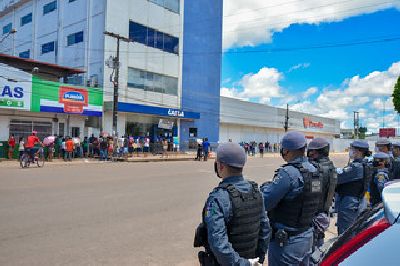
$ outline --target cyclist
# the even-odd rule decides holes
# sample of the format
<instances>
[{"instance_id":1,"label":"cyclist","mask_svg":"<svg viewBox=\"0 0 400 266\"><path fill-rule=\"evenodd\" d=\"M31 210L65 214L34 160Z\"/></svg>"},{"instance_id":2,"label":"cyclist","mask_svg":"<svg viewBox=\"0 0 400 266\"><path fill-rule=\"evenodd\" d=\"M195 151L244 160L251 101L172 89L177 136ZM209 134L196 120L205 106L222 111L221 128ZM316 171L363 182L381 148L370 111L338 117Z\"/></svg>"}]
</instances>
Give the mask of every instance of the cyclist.
<instances>
[{"instance_id":1,"label":"cyclist","mask_svg":"<svg viewBox=\"0 0 400 266\"><path fill-rule=\"evenodd\" d=\"M31 135L29 137L28 135L27 141L25 145L25 152L29 155L30 159L30 161L33 161L34 159L34 155L36 151L35 146L36 143L41 143L40 139L37 136L37 131L33 131Z\"/></svg>"}]
</instances>

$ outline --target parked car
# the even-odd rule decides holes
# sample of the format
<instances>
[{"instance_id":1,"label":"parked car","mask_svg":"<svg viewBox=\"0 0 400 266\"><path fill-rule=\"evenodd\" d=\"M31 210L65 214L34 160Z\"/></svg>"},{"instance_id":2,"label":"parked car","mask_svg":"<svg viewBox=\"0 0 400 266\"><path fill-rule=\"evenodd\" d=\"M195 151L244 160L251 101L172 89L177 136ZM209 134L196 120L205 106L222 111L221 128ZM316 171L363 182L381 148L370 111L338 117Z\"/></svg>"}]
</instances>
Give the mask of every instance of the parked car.
<instances>
[{"instance_id":1,"label":"parked car","mask_svg":"<svg viewBox=\"0 0 400 266\"><path fill-rule=\"evenodd\" d=\"M383 191L383 203L376 206L363 212L353 226L336 238L330 240L318 251L314 252L312 256L314 263L324 266L337 265L379 265L383 266L400 265L400 253L399 248L400 240L400 182L392 182L387 184Z\"/></svg>"}]
</instances>

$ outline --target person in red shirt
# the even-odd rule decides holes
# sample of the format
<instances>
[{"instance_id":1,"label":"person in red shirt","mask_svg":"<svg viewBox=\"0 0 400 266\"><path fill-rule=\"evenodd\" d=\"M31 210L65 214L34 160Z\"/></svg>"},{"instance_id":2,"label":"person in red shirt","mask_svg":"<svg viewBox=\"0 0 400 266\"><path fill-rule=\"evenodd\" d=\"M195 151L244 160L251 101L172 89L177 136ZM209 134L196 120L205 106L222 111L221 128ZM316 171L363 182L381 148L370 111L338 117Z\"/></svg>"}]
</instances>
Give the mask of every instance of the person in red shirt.
<instances>
[{"instance_id":1,"label":"person in red shirt","mask_svg":"<svg viewBox=\"0 0 400 266\"><path fill-rule=\"evenodd\" d=\"M32 135L28 136L27 141L25 145L25 149L26 151L30 156L31 160L33 160L35 152L36 152L35 148L35 144L37 143L41 143L39 138L36 136L38 132L34 131L33 130Z\"/></svg>"},{"instance_id":2,"label":"person in red shirt","mask_svg":"<svg viewBox=\"0 0 400 266\"><path fill-rule=\"evenodd\" d=\"M66 146L66 154L65 161L72 161L72 157L75 147L74 143L72 139L73 138L68 138L68 139L65 144Z\"/></svg>"},{"instance_id":3,"label":"person in red shirt","mask_svg":"<svg viewBox=\"0 0 400 266\"><path fill-rule=\"evenodd\" d=\"M16 143L15 139L14 134L11 134L11 135L8 141L9 150L8 151L8 158L11 159L12 159L14 151L14 150Z\"/></svg>"}]
</instances>

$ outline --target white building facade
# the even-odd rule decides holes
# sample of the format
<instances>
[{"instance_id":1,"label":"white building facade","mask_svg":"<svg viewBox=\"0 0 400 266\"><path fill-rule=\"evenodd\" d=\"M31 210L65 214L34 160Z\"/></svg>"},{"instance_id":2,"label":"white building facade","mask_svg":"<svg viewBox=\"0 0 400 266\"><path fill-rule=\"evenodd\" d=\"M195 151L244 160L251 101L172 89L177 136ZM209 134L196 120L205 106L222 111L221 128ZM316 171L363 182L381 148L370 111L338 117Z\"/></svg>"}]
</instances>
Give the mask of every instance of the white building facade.
<instances>
[{"instance_id":1,"label":"white building facade","mask_svg":"<svg viewBox=\"0 0 400 266\"><path fill-rule=\"evenodd\" d=\"M105 31L115 33L130 39L130 42L120 41L119 95L118 108L118 133L139 136L166 137L179 136L187 142L193 132L217 141L218 129L208 133L210 121L214 124L213 129L218 128L218 120L214 114L219 111L219 100L212 104L214 111L205 104L201 105L197 100L196 93L215 99L219 98L220 78L220 70L216 71L212 67L220 69L221 63L221 55L217 53L202 56L193 60L184 60L184 54L190 54L192 50L198 51L196 44L205 41L204 50L222 51L222 0L185 1L181 0L19 0L0 0L0 34L4 40L0 45L0 52L12 55L84 70L85 74L69 77L68 82L75 84L102 88L104 92L104 112L101 121L103 131L112 133L112 119L113 83L111 79L114 70L106 66L112 57L116 56L117 40L104 34ZM159 128L160 119L167 119L172 128ZM185 79L185 69L190 77ZM200 31L204 25L208 31ZM14 28L16 33L10 34ZM185 17L186 12L191 15Z\"/></svg>"},{"instance_id":2,"label":"white building facade","mask_svg":"<svg viewBox=\"0 0 400 266\"><path fill-rule=\"evenodd\" d=\"M220 134L220 142L226 142L230 139L234 142L249 142L253 141L260 142L279 143L285 133L284 129L286 113L286 109L273 107L263 104L248 102L237 99L221 97ZM316 137L322 137L327 139L332 145L335 138L340 136L340 120L321 117L310 114L292 111L289 111L289 130L295 130L303 132L308 140L310 140Z\"/></svg>"}]
</instances>

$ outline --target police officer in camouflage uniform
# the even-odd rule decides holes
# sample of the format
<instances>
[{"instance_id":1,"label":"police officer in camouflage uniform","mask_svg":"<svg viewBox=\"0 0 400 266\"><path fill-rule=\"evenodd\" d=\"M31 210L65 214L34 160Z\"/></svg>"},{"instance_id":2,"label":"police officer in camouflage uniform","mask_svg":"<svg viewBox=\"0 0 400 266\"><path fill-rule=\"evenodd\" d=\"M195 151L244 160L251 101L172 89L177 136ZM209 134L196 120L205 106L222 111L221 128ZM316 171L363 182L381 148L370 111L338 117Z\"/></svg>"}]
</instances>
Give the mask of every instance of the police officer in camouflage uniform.
<instances>
[{"instance_id":1,"label":"police officer in camouflage uniform","mask_svg":"<svg viewBox=\"0 0 400 266\"><path fill-rule=\"evenodd\" d=\"M332 204L337 182L337 178L336 169L333 163L329 158L329 151L330 147L329 143L326 139L322 138L314 138L309 144L307 148L307 155L310 161L315 165L316 165L319 172L322 177L322 187L323 199L319 206L318 213L313 221L314 229L314 247L320 247L323 245L325 234L324 236L324 232L328 229L330 223L329 212L330 208Z\"/></svg>"},{"instance_id":2,"label":"police officer in camouflage uniform","mask_svg":"<svg viewBox=\"0 0 400 266\"><path fill-rule=\"evenodd\" d=\"M370 201L372 207L382 202L382 191L385 185L389 180L389 176L390 158L388 154L382 152L378 152L373 155L373 160L374 174L371 180L370 185Z\"/></svg>"},{"instance_id":3,"label":"police officer in camouflage uniform","mask_svg":"<svg viewBox=\"0 0 400 266\"><path fill-rule=\"evenodd\" d=\"M337 221L338 233L341 234L350 227L351 227L357 218L361 210L363 202L364 195L367 190L370 178L367 170L368 166L366 161L366 157L370 156L369 146L367 142L358 140L357 140L350 144L349 156L352 161L343 169L338 170L337 195L335 205L338 214Z\"/></svg>"},{"instance_id":4,"label":"police officer in camouflage uniform","mask_svg":"<svg viewBox=\"0 0 400 266\"><path fill-rule=\"evenodd\" d=\"M400 143L398 142L394 142L393 144L392 142L393 151L392 149L393 155L393 162L392 160L393 166L392 165L393 172L393 179L400 179Z\"/></svg>"},{"instance_id":5,"label":"police officer in camouflage uniform","mask_svg":"<svg viewBox=\"0 0 400 266\"><path fill-rule=\"evenodd\" d=\"M287 163L280 167L276 172L272 182L268 182L262 185L261 190L264 196L264 204L271 222L273 232L268 253L268 266L283 265L308 265L313 243L313 229L312 222L322 199L322 179L319 174L317 169L311 164L305 154L307 143L304 135L299 132L293 131L286 134L283 138L281 144L281 156Z\"/></svg>"},{"instance_id":6,"label":"police officer in camouflage uniform","mask_svg":"<svg viewBox=\"0 0 400 266\"><path fill-rule=\"evenodd\" d=\"M262 196L256 183L244 179L242 172L246 159L246 155L244 149L237 144L233 143L224 143L219 146L217 152L217 157L215 163L215 171L218 177L222 179L219 185L210 193L203 210L202 221L196 231L194 247L205 247L205 251L199 252L200 265L258 265L264 261L268 248L270 232L270 225L264 207Z\"/></svg>"}]
</instances>

